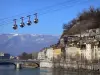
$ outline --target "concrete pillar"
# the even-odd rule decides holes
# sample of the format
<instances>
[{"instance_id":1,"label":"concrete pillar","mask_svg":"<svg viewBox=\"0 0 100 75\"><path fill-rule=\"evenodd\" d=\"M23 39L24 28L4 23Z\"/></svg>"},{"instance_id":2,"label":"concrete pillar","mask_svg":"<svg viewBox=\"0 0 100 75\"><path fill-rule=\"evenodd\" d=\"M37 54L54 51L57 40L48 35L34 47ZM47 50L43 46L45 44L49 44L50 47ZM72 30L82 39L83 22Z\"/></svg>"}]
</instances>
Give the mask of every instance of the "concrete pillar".
<instances>
[{"instance_id":1,"label":"concrete pillar","mask_svg":"<svg viewBox=\"0 0 100 75\"><path fill-rule=\"evenodd\" d=\"M16 63L15 65L15 69L21 69L22 68L20 63Z\"/></svg>"}]
</instances>

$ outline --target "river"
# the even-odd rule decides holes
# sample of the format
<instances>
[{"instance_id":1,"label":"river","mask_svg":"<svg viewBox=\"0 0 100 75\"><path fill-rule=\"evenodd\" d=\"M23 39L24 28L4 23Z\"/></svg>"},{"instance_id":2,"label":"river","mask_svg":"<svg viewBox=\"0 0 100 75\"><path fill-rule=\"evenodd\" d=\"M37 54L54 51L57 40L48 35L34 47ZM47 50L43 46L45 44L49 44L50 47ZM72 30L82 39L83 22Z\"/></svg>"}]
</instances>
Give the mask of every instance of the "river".
<instances>
[{"instance_id":1,"label":"river","mask_svg":"<svg viewBox=\"0 0 100 75\"><path fill-rule=\"evenodd\" d=\"M83 73L75 72L69 72L65 71L61 72L60 69L58 72L56 69L56 71L46 68L40 68L42 69L38 68L27 68L26 70L26 68L18 70L19 69L14 69L14 66L1 66L0 64L0 75L100 75L100 74L95 73L91 73L81 72Z\"/></svg>"}]
</instances>

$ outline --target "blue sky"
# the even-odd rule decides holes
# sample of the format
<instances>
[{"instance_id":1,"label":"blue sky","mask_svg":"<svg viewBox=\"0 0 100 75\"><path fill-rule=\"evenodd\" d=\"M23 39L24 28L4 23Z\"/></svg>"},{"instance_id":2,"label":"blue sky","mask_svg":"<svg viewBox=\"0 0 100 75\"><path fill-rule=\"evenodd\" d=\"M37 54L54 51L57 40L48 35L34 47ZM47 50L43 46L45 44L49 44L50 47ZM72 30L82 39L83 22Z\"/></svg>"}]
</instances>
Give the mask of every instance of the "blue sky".
<instances>
[{"instance_id":1,"label":"blue sky","mask_svg":"<svg viewBox=\"0 0 100 75\"><path fill-rule=\"evenodd\" d=\"M91 6L94 6L95 8L100 7L100 0L0 0L0 26L1 24L0 29L0 33L12 33L29 34L48 34L57 35L61 35L63 31L62 26L65 23L67 23L78 15L78 13L83 12L81 11L87 9ZM27 24L24 28L20 28L19 26L20 22L20 17L24 16L25 18L25 24L27 21L26 16L29 15L31 15L31 21L33 21L34 17L34 15L33 15L36 11L38 14L39 23L37 24L32 23L32 25L31 26L27 26ZM13 30L12 28L13 24L13 19L15 19L16 17L17 21L18 28L17 30Z\"/></svg>"}]
</instances>

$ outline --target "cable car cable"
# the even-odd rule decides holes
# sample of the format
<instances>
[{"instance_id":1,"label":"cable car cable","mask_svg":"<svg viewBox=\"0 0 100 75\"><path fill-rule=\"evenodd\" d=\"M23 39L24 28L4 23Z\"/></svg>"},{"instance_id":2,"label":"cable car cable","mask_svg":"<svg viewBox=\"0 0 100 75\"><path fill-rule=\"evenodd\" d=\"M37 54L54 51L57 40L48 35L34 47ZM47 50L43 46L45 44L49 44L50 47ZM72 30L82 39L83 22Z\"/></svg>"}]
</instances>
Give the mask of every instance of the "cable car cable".
<instances>
[{"instance_id":1,"label":"cable car cable","mask_svg":"<svg viewBox=\"0 0 100 75\"><path fill-rule=\"evenodd\" d=\"M48 9L47 10L52 7L54 8L56 6L62 5L69 2L73 2L69 0L67 1L66 1L59 3L49 6L39 9L33 11L37 11L40 10L40 11L44 10ZM25 14L27 13L22 13L20 14L6 18L0 19L0 22L2 20L6 20L10 18L14 18L13 17ZM76 0L74 0L74 1L75 1Z\"/></svg>"},{"instance_id":2,"label":"cable car cable","mask_svg":"<svg viewBox=\"0 0 100 75\"><path fill-rule=\"evenodd\" d=\"M53 10L49 9L51 10L47 9L49 10L45 12L41 13L40 12L40 16L42 14L48 13L48 11L51 11ZM8 20L7 22L9 23ZM66 6L68 6L67 4ZM57 10L59 10L58 8ZM77 2L78 2L78 1L77 0ZM63 6L64 6L64 5L63 4ZM56 10L56 9L55 8L55 10Z\"/></svg>"},{"instance_id":3,"label":"cable car cable","mask_svg":"<svg viewBox=\"0 0 100 75\"><path fill-rule=\"evenodd\" d=\"M40 16L45 14L49 13L60 10L58 9L54 9L56 10L52 10L51 12L46 11L48 12L42 13L41 12ZM60 11L62 9L61 7ZM68 4L67 6L69 7ZM72 7L71 5L70 7ZM83 3L83 2L82 1L82 3ZM76 3L75 2L75 4L76 4Z\"/></svg>"},{"instance_id":4,"label":"cable car cable","mask_svg":"<svg viewBox=\"0 0 100 75\"><path fill-rule=\"evenodd\" d=\"M42 8L34 10L36 11L41 10L39 11L44 10L45 10L49 8L56 6L54 5L58 5L71 1L69 0L70 1L66 1L58 3L57 3L53 5ZM17 16L22 15L27 13L22 13L20 14L9 17L1 19L0 20L3 20L11 18ZM31 12L33 12L32 10ZM29 12L28 11L28 13L29 13Z\"/></svg>"}]
</instances>

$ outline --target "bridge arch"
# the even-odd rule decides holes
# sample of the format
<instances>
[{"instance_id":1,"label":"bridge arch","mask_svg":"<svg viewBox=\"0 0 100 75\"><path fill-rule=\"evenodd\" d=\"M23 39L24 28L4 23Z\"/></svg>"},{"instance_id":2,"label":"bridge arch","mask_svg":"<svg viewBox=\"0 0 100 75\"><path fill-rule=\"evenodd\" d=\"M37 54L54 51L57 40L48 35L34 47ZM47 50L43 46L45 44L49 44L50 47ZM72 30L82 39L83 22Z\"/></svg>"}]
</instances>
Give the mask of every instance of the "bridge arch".
<instances>
[{"instance_id":1,"label":"bridge arch","mask_svg":"<svg viewBox=\"0 0 100 75\"><path fill-rule=\"evenodd\" d=\"M40 67L40 64L35 62L34 63L38 66L36 68Z\"/></svg>"},{"instance_id":2,"label":"bridge arch","mask_svg":"<svg viewBox=\"0 0 100 75\"><path fill-rule=\"evenodd\" d=\"M25 64L26 63L31 64L32 67L32 63L34 65L35 63L35 68L41 67L40 66L40 61L35 60L37 61L31 60L25 60L21 61Z\"/></svg>"}]
</instances>

